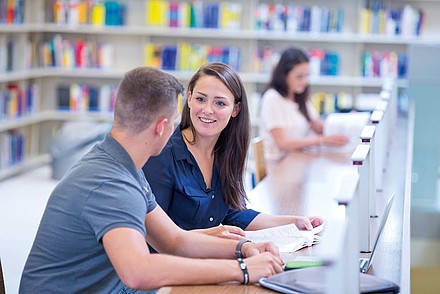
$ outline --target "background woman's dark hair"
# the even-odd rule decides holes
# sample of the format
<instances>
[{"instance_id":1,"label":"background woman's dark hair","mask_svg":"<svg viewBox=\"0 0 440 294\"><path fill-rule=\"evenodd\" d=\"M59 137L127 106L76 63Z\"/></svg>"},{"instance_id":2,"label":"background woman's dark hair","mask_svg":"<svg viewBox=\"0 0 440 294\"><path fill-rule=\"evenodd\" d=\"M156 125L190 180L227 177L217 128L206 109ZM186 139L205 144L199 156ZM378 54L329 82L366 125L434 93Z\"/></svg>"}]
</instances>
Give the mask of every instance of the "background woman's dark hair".
<instances>
[{"instance_id":1,"label":"background woman's dark hair","mask_svg":"<svg viewBox=\"0 0 440 294\"><path fill-rule=\"evenodd\" d=\"M302 63L309 62L309 58L308 53L304 50L300 48L296 47L290 47L283 51L283 52L278 63L274 69L272 75L271 80L264 90L264 92L271 88L275 89L277 91L284 97L288 97L288 86L286 80L288 73L297 65ZM307 110L306 104L309 94L309 86L307 86L304 92L300 94L293 94L294 101L298 103L300 112L304 115L307 120L310 121L310 116Z\"/></svg>"},{"instance_id":2,"label":"background woman's dark hair","mask_svg":"<svg viewBox=\"0 0 440 294\"><path fill-rule=\"evenodd\" d=\"M210 63L201 67L189 82L188 91L192 93L196 83L202 76L212 76L218 78L231 92L234 96L234 103L240 103L240 110L238 114L235 118L231 118L228 124L221 133L219 138L216 143L214 151L215 155L215 163L219 174L225 201L232 209L245 209L245 205L246 195L243 182L245 163L246 158L250 141L250 120L247 96L241 80L237 73L232 70L228 65L221 63ZM180 130L190 128L194 136L193 144L197 139L194 127L191 121L190 114L190 110L186 102L182 111L182 117L180 125Z\"/></svg>"}]
</instances>

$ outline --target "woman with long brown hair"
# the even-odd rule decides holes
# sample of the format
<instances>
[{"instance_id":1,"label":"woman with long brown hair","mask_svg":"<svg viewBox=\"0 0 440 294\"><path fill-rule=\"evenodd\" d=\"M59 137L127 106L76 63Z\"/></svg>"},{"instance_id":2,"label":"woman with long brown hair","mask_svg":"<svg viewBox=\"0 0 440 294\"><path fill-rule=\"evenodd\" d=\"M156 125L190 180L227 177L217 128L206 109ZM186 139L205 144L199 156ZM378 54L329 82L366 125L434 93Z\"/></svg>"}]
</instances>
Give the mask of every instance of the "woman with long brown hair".
<instances>
[{"instance_id":1,"label":"woman with long brown hair","mask_svg":"<svg viewBox=\"0 0 440 294\"><path fill-rule=\"evenodd\" d=\"M187 93L187 102L184 106L180 125L174 132L161 154L151 158L143 168L146 177L159 204L177 225L185 229L202 229L201 232L227 238L244 238L243 229L255 230L294 222L301 229L310 229L324 222L319 217L277 216L265 214L246 208L246 195L243 182L245 165L249 144L250 123L247 96L240 77L228 65L221 63L210 63L201 67L189 82Z\"/></svg>"},{"instance_id":2,"label":"woman with long brown hair","mask_svg":"<svg viewBox=\"0 0 440 294\"><path fill-rule=\"evenodd\" d=\"M264 143L265 160L270 163L281 159L289 152L293 150L301 150L308 147L324 145L331 146L342 146L348 143L348 138L342 135L331 135L327 136L323 135L323 123L310 101L310 97L308 80L309 68L309 58L307 53L303 49L295 47L290 47L283 51L279 61L273 71L271 79L264 92L262 99L259 131Z\"/></svg>"}]
</instances>

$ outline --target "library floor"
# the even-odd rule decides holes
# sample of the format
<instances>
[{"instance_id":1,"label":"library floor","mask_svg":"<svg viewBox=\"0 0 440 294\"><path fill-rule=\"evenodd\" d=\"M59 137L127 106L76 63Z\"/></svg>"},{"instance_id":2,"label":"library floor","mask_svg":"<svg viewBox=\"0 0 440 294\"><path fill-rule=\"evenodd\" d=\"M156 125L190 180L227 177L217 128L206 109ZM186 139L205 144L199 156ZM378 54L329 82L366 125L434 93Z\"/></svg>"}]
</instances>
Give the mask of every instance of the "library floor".
<instances>
[{"instance_id":1,"label":"library floor","mask_svg":"<svg viewBox=\"0 0 440 294\"><path fill-rule=\"evenodd\" d=\"M5 282L6 292L9 294L18 293L19 282L22 270L32 243L48 198L57 181L51 179L51 167L47 165L4 181L0 182L0 254ZM404 158L404 150L394 150L401 154L395 157L401 160L391 160L387 163L393 166L388 166L390 170L402 172L402 158ZM405 119L398 121L397 136L402 135L406 138L406 128L407 124ZM438 284L429 286L424 282L422 283L425 288L420 288L425 290L421 291L412 288L412 293L438 293L440 292L426 292L427 285L430 290L438 291ZM420 276L425 279L428 276L426 272L412 272L412 282L413 286L417 285L417 281L413 281L413 278ZM429 271L429 274L436 276L438 272ZM385 177L389 180L394 177Z\"/></svg>"}]
</instances>

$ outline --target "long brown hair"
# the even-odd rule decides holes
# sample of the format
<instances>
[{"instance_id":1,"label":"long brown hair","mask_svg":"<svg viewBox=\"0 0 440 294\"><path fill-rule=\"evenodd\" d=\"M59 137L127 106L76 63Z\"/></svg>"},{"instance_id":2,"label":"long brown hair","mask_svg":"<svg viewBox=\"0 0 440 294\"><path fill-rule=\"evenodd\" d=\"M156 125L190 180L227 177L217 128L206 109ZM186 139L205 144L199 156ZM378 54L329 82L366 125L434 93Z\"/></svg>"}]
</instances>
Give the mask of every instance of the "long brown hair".
<instances>
[{"instance_id":1,"label":"long brown hair","mask_svg":"<svg viewBox=\"0 0 440 294\"><path fill-rule=\"evenodd\" d=\"M246 194L244 188L244 168L250 140L250 120L247 97L244 87L240 78L236 72L229 66L224 63L209 63L201 67L191 79L189 83L187 92L193 92L195 85L200 78L204 76L212 76L218 78L231 92L234 96L234 104L240 103L240 110L237 116L230 119L226 127L222 131L215 145L214 151L216 168L217 168L222 186L223 196L226 203L233 209L245 209ZM180 125L180 130L190 128L194 138L193 145L197 139L194 127L190 117L190 110L186 102L182 111L182 117Z\"/></svg>"},{"instance_id":2,"label":"long brown hair","mask_svg":"<svg viewBox=\"0 0 440 294\"><path fill-rule=\"evenodd\" d=\"M267 86L266 85L265 91L272 88L279 92L283 97L289 98L288 87L286 80L288 74L296 65L309 62L309 58L307 53L303 49L295 47L290 47L283 51L283 52L278 63L275 67L272 74L271 80ZM306 103L309 96L309 86L307 86L304 92L299 94L293 93L294 97L292 97L299 106L300 111L309 122L311 120L310 116L307 110Z\"/></svg>"}]
</instances>

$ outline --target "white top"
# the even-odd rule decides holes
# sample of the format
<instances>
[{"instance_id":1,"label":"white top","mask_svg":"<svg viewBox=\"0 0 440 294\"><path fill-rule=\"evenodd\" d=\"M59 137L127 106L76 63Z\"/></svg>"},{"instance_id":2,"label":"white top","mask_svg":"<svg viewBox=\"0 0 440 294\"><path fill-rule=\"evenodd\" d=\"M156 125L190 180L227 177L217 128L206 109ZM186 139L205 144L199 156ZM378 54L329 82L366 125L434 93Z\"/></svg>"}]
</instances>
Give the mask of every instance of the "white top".
<instances>
[{"instance_id":1,"label":"white top","mask_svg":"<svg viewBox=\"0 0 440 294\"><path fill-rule=\"evenodd\" d=\"M280 93L273 89L270 89L265 92L262 98L260 121L259 128L260 136L263 140L264 144L264 155L266 160L279 160L289 152L285 151L281 151L277 146L270 132L276 128L283 128L289 136L294 137L303 138L308 136L313 133L309 123L299 110L299 105L295 102L289 99L283 97ZM307 109L312 120L319 118L319 115L310 102L307 102Z\"/></svg>"}]
</instances>

